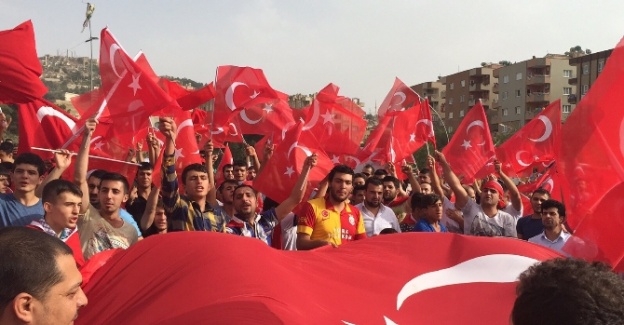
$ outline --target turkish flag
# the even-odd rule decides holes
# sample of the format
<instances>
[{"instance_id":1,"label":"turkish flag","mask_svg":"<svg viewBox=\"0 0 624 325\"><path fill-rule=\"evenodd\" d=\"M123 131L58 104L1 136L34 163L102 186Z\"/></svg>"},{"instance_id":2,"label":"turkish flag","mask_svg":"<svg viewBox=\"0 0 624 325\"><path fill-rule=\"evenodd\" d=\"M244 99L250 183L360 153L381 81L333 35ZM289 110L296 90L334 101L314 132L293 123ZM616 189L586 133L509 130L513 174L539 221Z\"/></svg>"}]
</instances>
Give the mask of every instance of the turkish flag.
<instances>
[{"instance_id":1,"label":"turkish flag","mask_svg":"<svg viewBox=\"0 0 624 325\"><path fill-rule=\"evenodd\" d=\"M434 137L433 123L431 117L428 105L421 105L420 103L407 110L403 111L387 113L387 116L392 116L390 131L390 138L387 142L387 149L388 155L387 160L396 163L411 156L417 150Z\"/></svg>"},{"instance_id":2,"label":"turkish flag","mask_svg":"<svg viewBox=\"0 0 624 325\"><path fill-rule=\"evenodd\" d=\"M31 21L29 20L10 30L6 30L0 31L0 103L26 103L43 97L48 91L44 84L39 78L43 71L37 55L35 41L34 29Z\"/></svg>"},{"instance_id":3,"label":"turkish flag","mask_svg":"<svg viewBox=\"0 0 624 325\"><path fill-rule=\"evenodd\" d=\"M401 111L420 103L420 96L412 89L408 86L403 83L399 78L395 78L395 81L392 88L385 98L382 102L378 110L378 115L381 119L387 112Z\"/></svg>"},{"instance_id":4,"label":"turkish flag","mask_svg":"<svg viewBox=\"0 0 624 325\"><path fill-rule=\"evenodd\" d=\"M230 129L235 128L242 134L272 135L272 134L289 128L295 124L292 115L292 111L287 102L281 99L277 99L271 103L264 103L260 105L256 105L241 109L231 113L226 123L220 123L221 119L215 114L214 120L215 128L224 127L229 125Z\"/></svg>"},{"instance_id":5,"label":"turkish flag","mask_svg":"<svg viewBox=\"0 0 624 325\"><path fill-rule=\"evenodd\" d=\"M476 174L488 161L495 154L495 150L485 112L480 100L467 113L458 127L450 142L444 147L442 151L453 170L458 177L463 177L462 182L466 184L471 184L474 180Z\"/></svg>"},{"instance_id":6,"label":"turkish flag","mask_svg":"<svg viewBox=\"0 0 624 325\"><path fill-rule=\"evenodd\" d=\"M277 202L281 202L288 198L302 170L303 164L306 158L314 153L318 156L316 165L310 172L308 178L307 194L327 175L334 165L327 155L321 148L320 144L312 134L307 132L302 131L303 127L303 123L299 123L287 132L285 138L275 150L273 155L266 164L254 180L254 187L268 197ZM309 195L304 195L304 197L309 197Z\"/></svg>"},{"instance_id":7,"label":"turkish flag","mask_svg":"<svg viewBox=\"0 0 624 325\"><path fill-rule=\"evenodd\" d=\"M102 104L104 96L101 87L85 93L81 94L70 99L72 104L78 113L81 119L86 117L84 116L90 112L98 111L97 110Z\"/></svg>"},{"instance_id":8,"label":"turkish flag","mask_svg":"<svg viewBox=\"0 0 624 325\"><path fill-rule=\"evenodd\" d=\"M287 252L271 248L257 239L216 233L178 232L165 235L152 236L125 250L119 250L98 270L94 272L83 288L91 303L81 309L76 324L187 324L200 322L204 324L461 324L469 325L507 324L516 295L517 277L534 263L562 256L553 250L524 241L508 238L488 238L445 233L407 233L375 237L346 244L337 249L326 247L310 251ZM258 281L257 270L261 270L278 281ZM199 281L216 273L220 273L221 281ZM422 247L436 247L435 255ZM99 254L90 259L100 260Z\"/></svg>"},{"instance_id":9,"label":"turkish flag","mask_svg":"<svg viewBox=\"0 0 624 325\"><path fill-rule=\"evenodd\" d=\"M365 143L364 147L359 150L357 155L360 160L372 160L371 156L378 157L378 153L382 150L387 147L387 142L391 137L392 128L390 127L393 120L392 115L384 115L379 121L377 125L369 135Z\"/></svg>"},{"instance_id":10,"label":"turkish flag","mask_svg":"<svg viewBox=\"0 0 624 325\"><path fill-rule=\"evenodd\" d=\"M224 166L229 164L232 165L234 160L233 161L233 156L231 151L228 145L226 144L219 164L215 175L215 185L218 187L225 179L223 174L223 170Z\"/></svg>"},{"instance_id":11,"label":"turkish flag","mask_svg":"<svg viewBox=\"0 0 624 325\"><path fill-rule=\"evenodd\" d=\"M624 90L624 39L622 39L612 52L603 70L587 94L583 97L562 127L562 135L563 139L561 157L557 161L562 174L560 180L566 186L562 186L563 196L566 200L567 216L568 223L575 231L574 235L578 240L569 240L564 250L574 256L595 260L607 261L618 271L624 271L624 243L621 239L624 235L624 218L621 214L624 194L624 120L621 112L618 108L622 105L621 95Z\"/></svg>"},{"instance_id":12,"label":"turkish flag","mask_svg":"<svg viewBox=\"0 0 624 325\"><path fill-rule=\"evenodd\" d=\"M61 148L67 139L72 136L75 127L78 120L62 109L51 103L43 99L37 99L25 104L18 104L19 124L19 138L18 153L31 152L31 147L37 147L49 149L57 149ZM53 154L38 152L42 156L51 156Z\"/></svg>"}]
</instances>

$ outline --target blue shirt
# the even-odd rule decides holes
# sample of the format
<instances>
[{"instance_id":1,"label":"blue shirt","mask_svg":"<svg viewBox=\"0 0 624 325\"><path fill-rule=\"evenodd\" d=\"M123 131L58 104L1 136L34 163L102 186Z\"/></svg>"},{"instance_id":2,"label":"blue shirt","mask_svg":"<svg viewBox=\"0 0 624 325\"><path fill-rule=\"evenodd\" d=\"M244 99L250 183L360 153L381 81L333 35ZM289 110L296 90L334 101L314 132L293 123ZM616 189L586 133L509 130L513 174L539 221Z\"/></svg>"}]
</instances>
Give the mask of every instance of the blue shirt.
<instances>
[{"instance_id":1,"label":"blue shirt","mask_svg":"<svg viewBox=\"0 0 624 325\"><path fill-rule=\"evenodd\" d=\"M434 227L430 224L424 219L420 219L416 224L413 230L415 232L437 232ZM448 232L447 228L443 225L444 224L439 223L440 229L439 233L440 232Z\"/></svg>"},{"instance_id":2,"label":"blue shirt","mask_svg":"<svg viewBox=\"0 0 624 325\"><path fill-rule=\"evenodd\" d=\"M559 252L563 254L567 255L562 249L567 240L572 236L570 234L563 231L561 231L559 236L554 240L552 241L547 238L544 232L541 233L533 237L529 238L528 241L542 246L550 248Z\"/></svg>"},{"instance_id":3,"label":"blue shirt","mask_svg":"<svg viewBox=\"0 0 624 325\"><path fill-rule=\"evenodd\" d=\"M124 209L120 209L120 212L119 210L120 217L123 221L128 223L133 226L136 230L138 234L138 237L142 237L142 234L140 230L138 225L131 214L126 210Z\"/></svg>"},{"instance_id":4,"label":"blue shirt","mask_svg":"<svg viewBox=\"0 0 624 325\"><path fill-rule=\"evenodd\" d=\"M275 208L272 208L256 216L255 223L253 226L247 222L240 219L235 216L229 221L226 227L226 232L237 235L246 237L257 238L271 246L271 237L274 229L279 222L275 212Z\"/></svg>"},{"instance_id":5,"label":"blue shirt","mask_svg":"<svg viewBox=\"0 0 624 325\"><path fill-rule=\"evenodd\" d=\"M40 200L35 204L31 206L26 206L19 202L14 196L11 192L10 194L0 194L0 228L11 226L28 226L32 221L41 219L44 214L43 206L41 200Z\"/></svg>"}]
</instances>

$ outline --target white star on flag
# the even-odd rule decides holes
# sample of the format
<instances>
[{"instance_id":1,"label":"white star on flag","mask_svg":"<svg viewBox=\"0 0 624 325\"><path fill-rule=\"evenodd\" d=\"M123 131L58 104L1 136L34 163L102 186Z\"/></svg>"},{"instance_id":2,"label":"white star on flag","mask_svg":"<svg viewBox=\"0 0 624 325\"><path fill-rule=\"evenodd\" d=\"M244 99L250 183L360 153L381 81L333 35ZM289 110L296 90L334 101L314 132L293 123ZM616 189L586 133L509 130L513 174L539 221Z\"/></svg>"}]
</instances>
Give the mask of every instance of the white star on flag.
<instances>
[{"instance_id":1,"label":"white star on flag","mask_svg":"<svg viewBox=\"0 0 624 325\"><path fill-rule=\"evenodd\" d=\"M465 148L466 151L467 149L472 147L469 140L464 140L463 144L461 146Z\"/></svg>"},{"instance_id":2,"label":"white star on flag","mask_svg":"<svg viewBox=\"0 0 624 325\"><path fill-rule=\"evenodd\" d=\"M142 89L139 83L139 79L141 75L141 73L139 73L137 74L132 76L132 82L128 87L133 89L133 95L136 96L136 93L138 89Z\"/></svg>"},{"instance_id":3,"label":"white star on flag","mask_svg":"<svg viewBox=\"0 0 624 325\"><path fill-rule=\"evenodd\" d=\"M331 161L335 164L340 164L340 161L338 156L334 155L333 155L331 160L333 160Z\"/></svg>"},{"instance_id":4,"label":"white star on flag","mask_svg":"<svg viewBox=\"0 0 624 325\"><path fill-rule=\"evenodd\" d=\"M290 167L287 167L286 172L285 171L284 175L288 175L290 178L294 172L294 170L292 166L288 166Z\"/></svg>"},{"instance_id":5,"label":"white star on flag","mask_svg":"<svg viewBox=\"0 0 624 325\"><path fill-rule=\"evenodd\" d=\"M104 145L104 142L100 142L102 141L98 142L93 145L94 147L94 149L98 150L102 150L102 146Z\"/></svg>"},{"instance_id":6,"label":"white star on flag","mask_svg":"<svg viewBox=\"0 0 624 325\"><path fill-rule=\"evenodd\" d=\"M334 124L333 123L333 114L332 114L328 111L327 111L322 115L321 115L323 118L323 124L330 123Z\"/></svg>"},{"instance_id":7,"label":"white star on flag","mask_svg":"<svg viewBox=\"0 0 624 325\"><path fill-rule=\"evenodd\" d=\"M264 104L263 110L268 114L272 112L273 112L272 104L271 104L265 103L267 104Z\"/></svg>"},{"instance_id":8,"label":"white star on flag","mask_svg":"<svg viewBox=\"0 0 624 325\"><path fill-rule=\"evenodd\" d=\"M410 134L410 138L409 142L415 142L415 133L411 133L413 134Z\"/></svg>"},{"instance_id":9,"label":"white star on flag","mask_svg":"<svg viewBox=\"0 0 624 325\"><path fill-rule=\"evenodd\" d=\"M178 160L178 158L183 157L185 156L182 153L182 149L175 149L175 151L174 155L176 160Z\"/></svg>"}]
</instances>

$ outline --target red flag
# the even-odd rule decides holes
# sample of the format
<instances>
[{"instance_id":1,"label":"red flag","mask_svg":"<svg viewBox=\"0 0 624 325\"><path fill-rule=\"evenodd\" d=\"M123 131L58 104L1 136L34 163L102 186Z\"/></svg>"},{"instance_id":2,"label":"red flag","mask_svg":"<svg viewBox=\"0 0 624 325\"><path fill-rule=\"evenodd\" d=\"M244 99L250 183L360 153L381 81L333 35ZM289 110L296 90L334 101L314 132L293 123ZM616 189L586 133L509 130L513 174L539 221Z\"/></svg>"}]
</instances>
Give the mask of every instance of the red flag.
<instances>
[{"instance_id":1,"label":"red flag","mask_svg":"<svg viewBox=\"0 0 624 325\"><path fill-rule=\"evenodd\" d=\"M231 151L228 145L226 144L219 164L215 175L215 185L218 187L225 179L223 174L223 170L224 166L229 164L233 164L233 156Z\"/></svg>"},{"instance_id":2,"label":"red flag","mask_svg":"<svg viewBox=\"0 0 624 325\"><path fill-rule=\"evenodd\" d=\"M41 98L47 93L47 89L39 78L42 73L42 68L37 55L35 43L34 29L31 21L29 20L10 30L0 31L0 103L26 103Z\"/></svg>"},{"instance_id":3,"label":"red flag","mask_svg":"<svg viewBox=\"0 0 624 325\"><path fill-rule=\"evenodd\" d=\"M403 83L399 78L395 78L394 85L381 104L378 110L378 115L381 119L387 112L400 111L404 110L409 107L411 107L420 102L420 96L412 89Z\"/></svg>"},{"instance_id":4,"label":"red flag","mask_svg":"<svg viewBox=\"0 0 624 325\"><path fill-rule=\"evenodd\" d=\"M387 145L388 161L395 163L399 162L411 156L417 150L425 144L430 139L434 138L433 124L428 106L418 104L404 111L389 113L386 116L392 116L390 138Z\"/></svg>"},{"instance_id":5,"label":"red flag","mask_svg":"<svg viewBox=\"0 0 624 325\"><path fill-rule=\"evenodd\" d=\"M452 139L442 151L453 170L460 178L463 177L462 182L467 184L473 182L476 174L488 161L494 154L494 147L484 109L480 101L470 109L458 127Z\"/></svg>"},{"instance_id":6,"label":"red flag","mask_svg":"<svg viewBox=\"0 0 624 325\"><path fill-rule=\"evenodd\" d=\"M71 98L71 102L74 107L78 113L81 119L87 117L87 113L96 111L102 104L104 96L102 89L98 88L86 93Z\"/></svg>"},{"instance_id":7,"label":"red flag","mask_svg":"<svg viewBox=\"0 0 624 325\"><path fill-rule=\"evenodd\" d=\"M241 134L249 134L270 135L275 132L283 129L287 129L295 124L292 115L292 111L285 100L278 99L271 103L266 103L259 105L241 109L231 114L228 121L221 124L219 119L215 111L215 129L229 125L236 127Z\"/></svg>"},{"instance_id":8,"label":"red flag","mask_svg":"<svg viewBox=\"0 0 624 325\"><path fill-rule=\"evenodd\" d=\"M311 170L308 179L309 185L307 189L308 194L312 191L313 187L327 175L334 165L325 152L320 147L319 143L311 133L306 132L302 132L303 127L303 123L298 123L295 127L287 132L285 138L275 150L273 155L266 164L266 165L254 180L254 187L268 197L277 202L281 202L288 198L302 170L303 164L306 158L316 152L318 157L316 166Z\"/></svg>"},{"instance_id":9,"label":"red flag","mask_svg":"<svg viewBox=\"0 0 624 325\"><path fill-rule=\"evenodd\" d=\"M562 136L563 140L561 158L557 159L562 175L559 180L564 184L562 188L568 210L567 221L575 231L574 235L578 240L569 240L564 250L575 256L596 260L608 261L617 271L624 271L624 243L621 239L624 235L624 219L621 215L624 192L624 122L621 112L617 108L621 106L621 94L624 87L624 38L615 48L608 59L605 67L589 91L582 99L562 127Z\"/></svg>"},{"instance_id":10,"label":"red flag","mask_svg":"<svg viewBox=\"0 0 624 325\"><path fill-rule=\"evenodd\" d=\"M81 309L77 324L190 324L201 320L202 324L460 324L468 325L507 324L515 298L518 275L534 263L562 256L551 249L523 241L506 238L488 238L450 234L413 233L379 236L346 244L337 249L329 247L293 253L274 249L256 239L212 233L177 232L140 241L129 249L119 251L93 275L84 288L90 303ZM281 281L258 281L258 269ZM220 273L221 281L199 281L216 273ZM436 247L435 255L422 247ZM152 290L155 283L159 284L158 290Z\"/></svg>"}]
</instances>

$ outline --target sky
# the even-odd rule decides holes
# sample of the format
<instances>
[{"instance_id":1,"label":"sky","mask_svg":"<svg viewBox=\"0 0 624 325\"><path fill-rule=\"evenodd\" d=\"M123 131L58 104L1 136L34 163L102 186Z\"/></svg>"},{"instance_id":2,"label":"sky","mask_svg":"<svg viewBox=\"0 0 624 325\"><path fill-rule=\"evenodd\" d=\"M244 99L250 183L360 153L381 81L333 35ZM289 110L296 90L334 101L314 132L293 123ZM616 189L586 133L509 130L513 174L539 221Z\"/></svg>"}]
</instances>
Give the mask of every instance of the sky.
<instances>
[{"instance_id":1,"label":"sky","mask_svg":"<svg viewBox=\"0 0 624 325\"><path fill-rule=\"evenodd\" d=\"M142 49L157 74L188 78L206 83L214 80L216 67L220 65L249 66L262 69L272 87L288 94L317 92L329 83L338 85L342 96L361 98L370 113L382 102L397 77L409 85L435 80L439 77L480 66L481 62L522 61L534 56L541 57L549 53L563 53L578 44L595 52L613 48L624 35L624 1L528 0L524 1L488 0L458 1L434 0L290 0L169 1L159 0L108 0L92 2L96 8L92 19L93 35L98 36L101 29L107 26L131 57ZM0 0L0 30L10 29L30 18L34 23L38 55L70 52L73 56L90 56L88 29L81 33L87 3L79 0ZM94 45L94 59L100 55L97 41Z\"/></svg>"}]
</instances>

